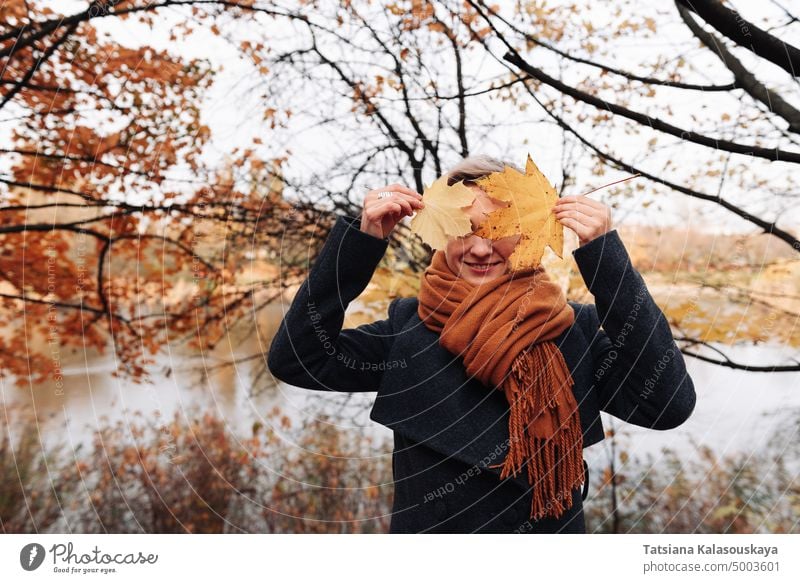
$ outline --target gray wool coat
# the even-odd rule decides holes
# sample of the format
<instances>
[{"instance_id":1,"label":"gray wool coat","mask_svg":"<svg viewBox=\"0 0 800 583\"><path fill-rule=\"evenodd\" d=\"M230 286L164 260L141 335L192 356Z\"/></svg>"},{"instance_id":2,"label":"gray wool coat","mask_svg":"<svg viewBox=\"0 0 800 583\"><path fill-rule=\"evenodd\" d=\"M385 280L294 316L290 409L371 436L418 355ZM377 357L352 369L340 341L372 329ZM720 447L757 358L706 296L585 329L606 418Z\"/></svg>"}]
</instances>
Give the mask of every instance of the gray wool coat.
<instances>
[{"instance_id":1,"label":"gray wool coat","mask_svg":"<svg viewBox=\"0 0 800 583\"><path fill-rule=\"evenodd\" d=\"M509 441L509 405L502 391L492 390L466 374L462 361L438 345L438 334L429 330L417 315L417 298L398 298L389 303L388 318L342 331L345 309L366 288L390 241L360 231L360 217L339 216L311 269L292 302L269 348L268 368L276 378L294 386L323 391L377 392L369 418L394 431L393 469L394 491L390 533L585 533L582 491L574 489L570 509L558 519L529 520L532 493L525 471L500 481L500 468L487 467L503 461ZM575 323L555 339L571 372L586 447L605 439L600 414L601 410L632 424L657 430L673 429L687 420L695 408L696 391L664 315L654 301L615 229L571 252L596 304L569 302L575 310Z\"/></svg>"}]
</instances>

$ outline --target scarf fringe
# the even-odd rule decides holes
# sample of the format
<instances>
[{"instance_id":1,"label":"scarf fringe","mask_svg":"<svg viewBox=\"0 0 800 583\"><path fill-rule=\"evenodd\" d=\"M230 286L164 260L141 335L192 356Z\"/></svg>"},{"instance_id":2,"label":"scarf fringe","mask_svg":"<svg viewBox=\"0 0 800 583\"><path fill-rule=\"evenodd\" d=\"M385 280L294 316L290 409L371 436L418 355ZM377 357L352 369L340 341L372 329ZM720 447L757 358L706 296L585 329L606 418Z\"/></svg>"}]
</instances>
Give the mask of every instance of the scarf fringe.
<instances>
[{"instance_id":1,"label":"scarf fringe","mask_svg":"<svg viewBox=\"0 0 800 583\"><path fill-rule=\"evenodd\" d=\"M573 383L569 370L558 347L551 340L534 344L530 350L521 353L513 362L503 387L510 403L509 436L509 450L503 462L489 467L502 467L500 478L504 479L510 475L516 476L526 462L528 467L528 482L534 487L530 518L536 520L548 517L557 518L572 506L572 490L581 486L584 480L582 442L582 433L577 405L571 390Z\"/></svg>"}]
</instances>

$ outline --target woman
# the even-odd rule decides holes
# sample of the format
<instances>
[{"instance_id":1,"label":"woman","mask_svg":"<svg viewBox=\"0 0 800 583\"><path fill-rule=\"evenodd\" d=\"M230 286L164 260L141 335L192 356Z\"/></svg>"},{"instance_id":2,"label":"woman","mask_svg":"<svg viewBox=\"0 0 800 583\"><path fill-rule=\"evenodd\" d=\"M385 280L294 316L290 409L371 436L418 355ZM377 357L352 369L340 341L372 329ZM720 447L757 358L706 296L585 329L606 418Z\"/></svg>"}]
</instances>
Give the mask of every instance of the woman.
<instances>
[{"instance_id":1,"label":"woman","mask_svg":"<svg viewBox=\"0 0 800 583\"><path fill-rule=\"evenodd\" d=\"M503 169L504 163L485 155L465 158L448 173L448 185L462 180L477 192L474 204L468 209L474 234L450 239L446 249L437 251L421 279L419 297L394 299L389 305L389 318L342 331L346 306L363 292L389 243L388 236L400 220L425 206L419 193L397 184L367 193L361 219L339 216L308 276L297 293L270 347L268 366L275 377L290 384L316 390L378 392L369 418L394 431L393 474L395 488L390 533L452 532L585 533L581 488L589 485L581 450L604 439L600 410L636 425L664 431L686 422L695 407L695 390L668 324L632 263L604 204L579 196L561 197L553 209L557 219L578 235L580 245L572 254L596 304L569 303L541 266L512 272L508 260L520 236L494 241L476 236L474 230L498 204L471 181Z\"/></svg>"}]
</instances>

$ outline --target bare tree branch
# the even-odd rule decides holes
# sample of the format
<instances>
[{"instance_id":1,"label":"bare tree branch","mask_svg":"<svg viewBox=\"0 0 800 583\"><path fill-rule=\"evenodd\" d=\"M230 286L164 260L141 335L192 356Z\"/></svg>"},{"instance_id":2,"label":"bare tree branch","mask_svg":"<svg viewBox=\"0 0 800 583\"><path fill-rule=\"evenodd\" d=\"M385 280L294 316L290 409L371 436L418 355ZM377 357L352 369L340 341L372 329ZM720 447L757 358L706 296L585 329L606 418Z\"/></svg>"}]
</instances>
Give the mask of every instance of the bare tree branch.
<instances>
[{"instance_id":1,"label":"bare tree branch","mask_svg":"<svg viewBox=\"0 0 800 583\"><path fill-rule=\"evenodd\" d=\"M773 235L787 243L796 251L800 251L800 241L790 233L778 227L774 222L770 222L751 214L717 195L711 195L665 179L626 162L602 150L579 133L543 103L529 90L531 96L560 126L569 132L601 158L610 163L617 168L633 174L640 174L644 177L668 187L676 191L698 199L716 203L737 216L759 227L766 233Z\"/></svg>"},{"instance_id":2,"label":"bare tree branch","mask_svg":"<svg viewBox=\"0 0 800 583\"><path fill-rule=\"evenodd\" d=\"M651 117L579 90L546 74L541 70L528 63L513 49L504 55L505 59L538 80L577 100L636 122L651 129L663 132L689 142L695 143L718 150L728 151L734 153L759 157L774 161L783 161L795 163L800 163L800 152L787 151L776 148L766 148L754 145L742 144L726 140L711 137L678 127L657 118Z\"/></svg>"},{"instance_id":3,"label":"bare tree branch","mask_svg":"<svg viewBox=\"0 0 800 583\"><path fill-rule=\"evenodd\" d=\"M792 45L781 40L765 31L743 18L737 11L730 9L717 0L677 0L683 5L697 14L705 21L722 34L740 46L748 49L757 55L777 65L794 77L800 75L800 50Z\"/></svg>"},{"instance_id":4,"label":"bare tree branch","mask_svg":"<svg viewBox=\"0 0 800 583\"><path fill-rule=\"evenodd\" d=\"M791 152L774 148L765 148L753 145L741 144L707 136L675 126L657 118L653 118L620 105L609 102L580 90L550 76L526 61L499 31L487 14L472 0L468 0L490 26L498 38L508 49L503 58L536 79L564 94L595 107L634 121L646 127L672 135L686 141L729 152L759 157L775 161L781 160L800 164L800 152Z\"/></svg>"},{"instance_id":5,"label":"bare tree branch","mask_svg":"<svg viewBox=\"0 0 800 583\"><path fill-rule=\"evenodd\" d=\"M785 101L782 97L759 82L755 76L725 46L722 41L706 31L694 20L689 12L682 4L681 0L676 0L676 5L680 16L695 36L708 48L717 55L734 76L738 85L742 87L748 94L768 107L770 111L778 115L788 122L790 131L800 134L800 111Z\"/></svg>"},{"instance_id":6,"label":"bare tree branch","mask_svg":"<svg viewBox=\"0 0 800 583\"><path fill-rule=\"evenodd\" d=\"M512 22L502 16L490 6L486 5L485 0L467 0L474 8L479 5L494 17L501 21L507 26L530 42L540 46L572 62L583 64L635 81L645 84L706 92L726 92L737 88L735 83L716 85L695 84L661 79L637 75L603 63L599 63L585 58L577 57L519 28Z\"/></svg>"},{"instance_id":7,"label":"bare tree branch","mask_svg":"<svg viewBox=\"0 0 800 583\"><path fill-rule=\"evenodd\" d=\"M695 353L681 347L681 352L686 355L708 363L714 364L728 368L753 372L795 372L800 371L800 362L792 365L749 365L733 361L711 344L694 338L688 338L681 336L675 336L675 341L680 341L687 342L693 345L699 344L707 347L721 354L724 358L716 359Z\"/></svg>"}]
</instances>

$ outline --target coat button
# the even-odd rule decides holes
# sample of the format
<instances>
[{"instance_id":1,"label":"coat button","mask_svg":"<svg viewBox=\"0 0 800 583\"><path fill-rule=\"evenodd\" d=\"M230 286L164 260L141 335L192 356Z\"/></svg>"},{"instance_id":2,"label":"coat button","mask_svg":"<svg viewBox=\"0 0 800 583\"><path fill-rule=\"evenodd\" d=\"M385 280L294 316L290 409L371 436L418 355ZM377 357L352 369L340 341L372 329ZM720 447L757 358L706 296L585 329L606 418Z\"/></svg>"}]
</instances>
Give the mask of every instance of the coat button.
<instances>
[{"instance_id":1,"label":"coat button","mask_svg":"<svg viewBox=\"0 0 800 583\"><path fill-rule=\"evenodd\" d=\"M447 507L444 501L439 500L434 503L434 513L438 520L443 520L447 517L448 513L447 511Z\"/></svg>"}]
</instances>

